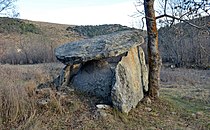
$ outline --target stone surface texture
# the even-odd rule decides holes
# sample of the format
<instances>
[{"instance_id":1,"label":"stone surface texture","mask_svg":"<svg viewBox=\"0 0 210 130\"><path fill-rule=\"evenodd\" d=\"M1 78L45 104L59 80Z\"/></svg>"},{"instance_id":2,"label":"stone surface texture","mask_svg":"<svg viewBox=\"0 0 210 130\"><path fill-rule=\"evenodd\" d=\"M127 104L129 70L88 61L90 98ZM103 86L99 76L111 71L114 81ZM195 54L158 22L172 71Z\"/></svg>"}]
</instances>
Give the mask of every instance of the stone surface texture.
<instances>
[{"instance_id":1,"label":"stone surface texture","mask_svg":"<svg viewBox=\"0 0 210 130\"><path fill-rule=\"evenodd\" d=\"M99 61L91 61L87 62L82 66L80 70L72 79L72 81L71 81L74 88L79 91L87 93L91 95L96 95L94 96L105 98L103 99L110 100L111 98L110 96L114 74L111 69L108 63L108 62L101 60Z\"/></svg>"},{"instance_id":2,"label":"stone surface texture","mask_svg":"<svg viewBox=\"0 0 210 130\"><path fill-rule=\"evenodd\" d=\"M145 59L145 55L143 49L140 47L138 47L138 54L140 61L141 71L142 75L141 73L142 78L141 76L143 88L145 92L148 91L148 82L149 84L148 79L148 71Z\"/></svg>"},{"instance_id":3,"label":"stone surface texture","mask_svg":"<svg viewBox=\"0 0 210 130\"><path fill-rule=\"evenodd\" d=\"M63 63L66 64L72 64L83 63L92 60L98 60L103 59L109 57L114 57L124 53L128 51L131 47L136 46L137 46L143 43L144 41L143 37L141 36L141 32L137 30L133 31L123 31L110 34L106 35L97 36L90 39L86 39L79 41L69 43L62 45L59 47L55 49L55 54L57 59Z\"/></svg>"},{"instance_id":4,"label":"stone surface texture","mask_svg":"<svg viewBox=\"0 0 210 130\"><path fill-rule=\"evenodd\" d=\"M133 47L128 52L127 56L122 57L122 59L118 64L116 68L116 72L115 77L116 77L116 81L112 89L111 94L113 106L118 108L119 109L123 112L127 113L133 108L135 108L138 103L143 97L143 90L142 79L141 81L142 76L140 60L138 54L138 49L137 47Z\"/></svg>"},{"instance_id":5,"label":"stone surface texture","mask_svg":"<svg viewBox=\"0 0 210 130\"><path fill-rule=\"evenodd\" d=\"M144 53L140 45L144 42L140 31L123 31L115 33L112 34L99 36L89 39L85 39L81 41L69 43L63 45L55 49L55 54L58 60L67 65L62 71L60 75L60 79L57 80L59 85L69 83L75 90L99 97L107 101L112 103L114 107L120 110L125 113L128 113L131 109L136 107L138 103L144 96L144 92L148 91L148 71L146 66Z\"/></svg>"}]
</instances>

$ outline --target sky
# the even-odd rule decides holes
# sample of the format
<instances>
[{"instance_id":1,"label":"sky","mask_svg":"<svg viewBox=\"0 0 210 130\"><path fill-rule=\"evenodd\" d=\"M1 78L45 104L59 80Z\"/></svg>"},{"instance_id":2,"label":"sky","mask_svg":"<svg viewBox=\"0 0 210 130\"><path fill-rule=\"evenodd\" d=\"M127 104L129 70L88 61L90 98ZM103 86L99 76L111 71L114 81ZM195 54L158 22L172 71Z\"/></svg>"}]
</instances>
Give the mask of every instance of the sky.
<instances>
[{"instance_id":1,"label":"sky","mask_svg":"<svg viewBox=\"0 0 210 130\"><path fill-rule=\"evenodd\" d=\"M135 5L136 0L58 0L19 0L17 4L18 10L20 14L20 18L22 19L26 19L36 21L42 21L56 23L75 25L89 25L112 24L118 24L125 25L131 27L138 27L139 21L137 18L130 17L136 12Z\"/></svg>"}]
</instances>

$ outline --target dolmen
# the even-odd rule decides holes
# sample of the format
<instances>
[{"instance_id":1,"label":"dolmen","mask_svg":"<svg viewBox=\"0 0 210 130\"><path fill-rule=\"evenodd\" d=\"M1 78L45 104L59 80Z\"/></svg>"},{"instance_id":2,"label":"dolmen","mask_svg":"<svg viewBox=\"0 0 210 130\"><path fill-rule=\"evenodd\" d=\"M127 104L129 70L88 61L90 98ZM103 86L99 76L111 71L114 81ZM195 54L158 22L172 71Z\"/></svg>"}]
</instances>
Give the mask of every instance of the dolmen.
<instances>
[{"instance_id":1,"label":"dolmen","mask_svg":"<svg viewBox=\"0 0 210 130\"><path fill-rule=\"evenodd\" d=\"M66 65L62 70L57 80L57 88L63 85L71 87L76 91L82 92L99 97L112 104L112 106L125 113L128 113L131 109L136 107L139 102L144 96L144 92L148 91L148 74L144 53L140 45L144 43L144 40L139 30L134 30L130 31L124 31L116 32L111 34L98 36L91 38L73 42L62 45L56 48L55 51L56 58L61 62Z\"/></svg>"}]
</instances>

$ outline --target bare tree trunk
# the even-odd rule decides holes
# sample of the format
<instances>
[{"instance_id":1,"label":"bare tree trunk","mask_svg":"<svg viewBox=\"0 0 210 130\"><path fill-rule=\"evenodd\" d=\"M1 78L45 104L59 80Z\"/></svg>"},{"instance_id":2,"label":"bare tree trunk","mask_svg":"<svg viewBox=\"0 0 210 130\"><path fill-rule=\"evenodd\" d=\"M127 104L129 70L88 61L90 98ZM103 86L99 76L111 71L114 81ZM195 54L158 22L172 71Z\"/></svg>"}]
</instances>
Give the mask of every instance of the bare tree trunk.
<instances>
[{"instance_id":1,"label":"bare tree trunk","mask_svg":"<svg viewBox=\"0 0 210 130\"><path fill-rule=\"evenodd\" d=\"M160 76L160 72L161 62L158 47L158 33L156 25L156 21L154 7L154 0L144 0L144 7L146 20L148 37L148 51L149 69L149 89L148 96L153 99L157 99L159 96L159 88Z\"/></svg>"}]
</instances>

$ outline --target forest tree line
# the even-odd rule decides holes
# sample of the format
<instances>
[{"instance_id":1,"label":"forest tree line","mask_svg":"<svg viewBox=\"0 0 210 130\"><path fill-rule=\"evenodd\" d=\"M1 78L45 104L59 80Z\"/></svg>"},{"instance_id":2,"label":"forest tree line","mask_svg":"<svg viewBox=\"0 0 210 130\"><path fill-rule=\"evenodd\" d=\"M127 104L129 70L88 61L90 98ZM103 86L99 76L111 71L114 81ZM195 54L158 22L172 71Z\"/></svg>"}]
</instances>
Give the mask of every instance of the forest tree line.
<instances>
[{"instance_id":1,"label":"forest tree line","mask_svg":"<svg viewBox=\"0 0 210 130\"><path fill-rule=\"evenodd\" d=\"M178 67L197 67L208 68L210 65L210 54L207 52L210 52L210 34L208 30L203 30L195 28L185 23L179 23L172 26L163 27L159 29L159 47L163 63L169 63L177 66ZM5 64L5 63L14 64L30 64L52 62L56 62L54 55L54 49L57 45L54 41L50 40L50 38L43 33L39 27L31 23L26 23L18 19L1 18L2 23L0 26L1 30L0 34L5 34L18 33L19 35L15 42L17 42L16 46L7 41L2 38L0 40L0 45L1 47L0 52L1 54L0 59L0 63ZM114 24L112 25L100 25L92 26L94 25L84 26L79 26L67 27L66 30L68 32L73 32L82 37L91 37L99 35L107 34L119 31L128 30L132 30L135 28L131 28L121 25ZM210 17L201 17L203 18L196 19L190 22L203 26L206 23L210 28ZM146 32L142 30L142 34L146 39ZM146 47L144 47L145 53L147 53Z\"/></svg>"},{"instance_id":2,"label":"forest tree line","mask_svg":"<svg viewBox=\"0 0 210 130\"><path fill-rule=\"evenodd\" d=\"M175 65L178 67L184 66L187 67L191 67L195 68L198 67L205 68L209 68L210 66L210 21L210 16L206 17L203 17L195 19L191 21L190 22L200 26L205 26L209 27L205 29L200 29L193 27L190 25L186 23L179 23L175 25L168 27L170 26L164 27L159 29L159 45L160 51L162 58L163 63L167 62Z\"/></svg>"}]
</instances>

